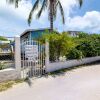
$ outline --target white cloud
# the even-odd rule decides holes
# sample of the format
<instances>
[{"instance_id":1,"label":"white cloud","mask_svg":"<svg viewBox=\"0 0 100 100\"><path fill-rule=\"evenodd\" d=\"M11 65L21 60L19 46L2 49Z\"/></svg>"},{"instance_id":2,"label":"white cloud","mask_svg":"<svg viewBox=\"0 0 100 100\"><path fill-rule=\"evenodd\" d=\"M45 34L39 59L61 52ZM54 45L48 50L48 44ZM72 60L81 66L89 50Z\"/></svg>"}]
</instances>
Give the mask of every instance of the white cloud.
<instances>
[{"instance_id":1,"label":"white cloud","mask_svg":"<svg viewBox=\"0 0 100 100\"><path fill-rule=\"evenodd\" d=\"M0 35L4 34L8 36L9 34L15 36L13 35L20 34L26 29L29 28L27 23L27 19L30 11L32 7L32 5L31 0L27 1L23 0L19 3L19 7L15 9L15 6L14 5L10 5L6 3L6 0L0 0ZM34 15L33 17L33 21L34 21L36 20ZM35 13L36 15L36 12Z\"/></svg>"},{"instance_id":2,"label":"white cloud","mask_svg":"<svg viewBox=\"0 0 100 100\"><path fill-rule=\"evenodd\" d=\"M40 19L38 20L36 20L36 16L35 16L37 12L37 10L33 16L33 20L31 26L32 27L28 27L27 23L27 19L30 11L32 7L32 3L31 0L25 1L26 0L22 0L19 4L19 7L15 9L14 5L8 5L6 2L6 0L0 0L0 24L1 22L0 27L0 35L2 35L4 33L10 35L7 33L13 33L13 36L17 34L18 33L20 34L22 32L26 29L29 28L34 28L32 29L38 28L49 27L48 14L47 10L43 12L43 13ZM64 9L66 22L66 25L63 26L61 22L61 18L58 11L58 14L57 19L54 24L55 24L55 28L59 29L60 30L83 30L83 31L85 30L95 32L100 32L100 22L99 17L100 19L100 13L95 11L89 12L87 12L84 16L80 17L82 16L76 16L72 18L71 19L70 14L74 12L73 8L78 6L77 0L60 0Z\"/></svg>"},{"instance_id":3,"label":"white cloud","mask_svg":"<svg viewBox=\"0 0 100 100\"><path fill-rule=\"evenodd\" d=\"M60 0L60 1L62 5L64 10L65 17L66 23L68 19L68 18L70 15L70 14L74 12L73 9L76 5L76 8L78 6L76 1L78 0ZM61 16L59 10L58 8L58 10L57 17L55 22L54 23L54 28L59 30L59 31L63 30L63 26ZM47 27L51 26L49 24L48 17L48 13L46 9L45 13L44 11L40 19L39 20L39 21L41 25L42 26ZM35 18L35 20L36 20L36 19ZM34 23L34 20L33 21Z\"/></svg>"},{"instance_id":4,"label":"white cloud","mask_svg":"<svg viewBox=\"0 0 100 100\"><path fill-rule=\"evenodd\" d=\"M90 12L86 12L86 14L85 15L81 17L82 16L76 16L72 18L69 17L68 22L66 25L66 27L70 30L78 30L92 32L100 32L100 12L96 11L92 11Z\"/></svg>"},{"instance_id":5,"label":"white cloud","mask_svg":"<svg viewBox=\"0 0 100 100\"><path fill-rule=\"evenodd\" d=\"M79 5L76 4L78 4L77 1L78 0L60 0L61 3L64 9L65 13L67 16L72 12L73 12L72 8Z\"/></svg>"},{"instance_id":6,"label":"white cloud","mask_svg":"<svg viewBox=\"0 0 100 100\"><path fill-rule=\"evenodd\" d=\"M32 6L31 2L26 2L23 0L19 3L19 7L15 9L15 7L16 6L7 4L6 0L0 0L0 10L9 12L10 13L14 14L14 15L23 19L26 19L28 17L29 11L30 11Z\"/></svg>"},{"instance_id":7,"label":"white cloud","mask_svg":"<svg viewBox=\"0 0 100 100\"><path fill-rule=\"evenodd\" d=\"M23 1L19 3L19 6L16 10L14 6L15 5L10 5L6 3L6 0L0 0L0 15L1 13L0 19L0 23L3 23L1 24L0 25L0 34L4 34L4 33L9 35L10 32L12 34L15 35L19 33L23 33L21 32L23 31L28 28L29 28L27 24L27 19L30 11L32 7L32 5L31 0L30 0L26 2L24 1L26 0L21 0ZM30 28L38 28L49 27L48 14L47 10L43 12L41 18L38 20L37 21L35 16L37 12L37 10L33 16L33 18L32 23ZM66 20L67 20L67 18L72 11L72 8L76 5L76 1L74 0L61 0L61 2L64 8ZM58 12L58 17L55 23L55 26L60 27L56 24L58 24L59 18L59 14Z\"/></svg>"}]
</instances>

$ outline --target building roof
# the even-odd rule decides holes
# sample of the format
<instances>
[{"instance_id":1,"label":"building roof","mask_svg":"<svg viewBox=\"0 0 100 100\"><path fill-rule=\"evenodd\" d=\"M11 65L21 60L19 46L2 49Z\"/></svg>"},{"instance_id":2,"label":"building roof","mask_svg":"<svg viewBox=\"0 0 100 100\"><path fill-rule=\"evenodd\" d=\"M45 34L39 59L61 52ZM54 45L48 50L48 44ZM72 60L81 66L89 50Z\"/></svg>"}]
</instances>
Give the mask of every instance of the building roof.
<instances>
[{"instance_id":1,"label":"building roof","mask_svg":"<svg viewBox=\"0 0 100 100\"><path fill-rule=\"evenodd\" d=\"M82 31L68 31L69 34L73 33L78 34L80 34L78 33Z\"/></svg>"},{"instance_id":2,"label":"building roof","mask_svg":"<svg viewBox=\"0 0 100 100\"><path fill-rule=\"evenodd\" d=\"M28 33L29 32L41 31L46 30L52 30L49 28L42 28L40 29L28 29L23 32L20 36L22 36Z\"/></svg>"}]
</instances>

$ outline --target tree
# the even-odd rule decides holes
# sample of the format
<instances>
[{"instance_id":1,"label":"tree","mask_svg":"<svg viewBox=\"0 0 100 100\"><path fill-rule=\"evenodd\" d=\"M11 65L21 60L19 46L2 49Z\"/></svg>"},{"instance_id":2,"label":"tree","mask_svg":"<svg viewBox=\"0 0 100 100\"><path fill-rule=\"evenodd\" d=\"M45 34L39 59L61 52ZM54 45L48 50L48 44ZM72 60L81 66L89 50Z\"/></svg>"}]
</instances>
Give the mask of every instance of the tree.
<instances>
[{"instance_id":1,"label":"tree","mask_svg":"<svg viewBox=\"0 0 100 100\"><path fill-rule=\"evenodd\" d=\"M44 10L47 8L48 8L49 16L48 14L50 22L50 27L52 31L53 29L53 21L56 19L57 11L58 6L62 17L62 21L64 25L65 21L63 8L61 4L60 0L42 0L42 7L41 8L37 15L37 18L40 18L41 14L43 11ZM39 3L41 0L36 0L35 4L34 4L32 9L29 15L28 22L30 24L32 19L32 15L37 8L39 7Z\"/></svg>"},{"instance_id":2,"label":"tree","mask_svg":"<svg viewBox=\"0 0 100 100\"><path fill-rule=\"evenodd\" d=\"M80 51L81 51L84 56L84 57L88 57L99 56L100 54L100 35L98 34L89 34L85 33L81 33L80 32L79 37L75 38L75 43L76 41L77 45L75 49L79 50Z\"/></svg>"},{"instance_id":3,"label":"tree","mask_svg":"<svg viewBox=\"0 0 100 100\"><path fill-rule=\"evenodd\" d=\"M2 36L0 36L0 41L8 41L8 39Z\"/></svg>"},{"instance_id":4,"label":"tree","mask_svg":"<svg viewBox=\"0 0 100 100\"><path fill-rule=\"evenodd\" d=\"M49 15L47 16L49 16L50 24L51 31L53 31L53 23L56 18L57 12L57 10L58 6L60 11L62 18L63 25L65 23L64 12L63 8L61 4L60 0L36 0L36 1L33 6L32 10L30 12L28 20L28 22L29 26L32 20L32 16L35 10L37 10L39 6L39 3L42 2L42 6L40 10L37 15L37 18L40 18L41 14L43 11L44 10L47 8L48 8ZM7 0L7 2L12 4L13 2L15 5L15 7L18 7L18 2L22 0ZM83 0L78 0L80 7L82 6Z\"/></svg>"},{"instance_id":5,"label":"tree","mask_svg":"<svg viewBox=\"0 0 100 100\"><path fill-rule=\"evenodd\" d=\"M73 38L68 35L68 34L64 32L62 34L58 34L55 32L53 32L49 34L45 34L42 36L43 37L39 39L41 40L39 41L44 42L46 38L49 42L49 49L50 55L49 53L50 57L50 61L60 60L59 59L59 57L63 56L62 57L67 55L70 50L76 46L76 44L74 42Z\"/></svg>"}]
</instances>

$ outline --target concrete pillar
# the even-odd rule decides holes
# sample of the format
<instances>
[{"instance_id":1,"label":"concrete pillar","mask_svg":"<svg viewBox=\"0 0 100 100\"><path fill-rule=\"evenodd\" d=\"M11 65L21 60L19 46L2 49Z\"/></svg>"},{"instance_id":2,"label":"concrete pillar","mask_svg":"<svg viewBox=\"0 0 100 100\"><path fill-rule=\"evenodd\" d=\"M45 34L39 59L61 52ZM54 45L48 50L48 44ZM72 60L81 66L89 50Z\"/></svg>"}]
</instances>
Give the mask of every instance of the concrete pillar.
<instances>
[{"instance_id":1,"label":"concrete pillar","mask_svg":"<svg viewBox=\"0 0 100 100\"><path fill-rule=\"evenodd\" d=\"M45 55L45 60L46 72L48 72L49 62L49 43L46 39L45 46L45 53L46 57Z\"/></svg>"},{"instance_id":2,"label":"concrete pillar","mask_svg":"<svg viewBox=\"0 0 100 100\"><path fill-rule=\"evenodd\" d=\"M16 70L18 73L18 78L21 78L21 51L20 40L20 36L16 36L15 39L15 66Z\"/></svg>"}]
</instances>

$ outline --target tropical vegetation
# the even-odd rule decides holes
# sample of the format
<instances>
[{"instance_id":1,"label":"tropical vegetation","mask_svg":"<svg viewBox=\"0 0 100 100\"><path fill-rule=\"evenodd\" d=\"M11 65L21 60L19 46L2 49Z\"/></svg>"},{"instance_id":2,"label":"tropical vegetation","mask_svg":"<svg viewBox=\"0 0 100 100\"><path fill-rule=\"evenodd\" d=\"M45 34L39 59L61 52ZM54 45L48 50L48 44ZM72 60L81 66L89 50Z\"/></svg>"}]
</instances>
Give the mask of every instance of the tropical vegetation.
<instances>
[{"instance_id":1,"label":"tropical vegetation","mask_svg":"<svg viewBox=\"0 0 100 100\"><path fill-rule=\"evenodd\" d=\"M53 33L43 35L42 39L39 40L44 41L46 39L48 39L50 47L50 61L54 61L59 60L60 57L66 56L66 60L69 59L81 59L87 57L89 57L100 56L100 35L98 34L89 34L81 32L79 33L78 37L74 37L70 36L67 32L60 33L60 34L55 32L51 32Z\"/></svg>"},{"instance_id":2,"label":"tropical vegetation","mask_svg":"<svg viewBox=\"0 0 100 100\"><path fill-rule=\"evenodd\" d=\"M0 41L8 41L8 39L2 36L0 36Z\"/></svg>"}]
</instances>

